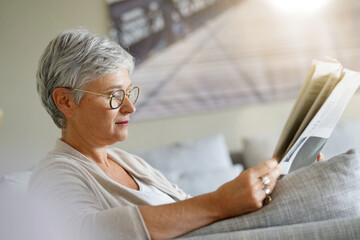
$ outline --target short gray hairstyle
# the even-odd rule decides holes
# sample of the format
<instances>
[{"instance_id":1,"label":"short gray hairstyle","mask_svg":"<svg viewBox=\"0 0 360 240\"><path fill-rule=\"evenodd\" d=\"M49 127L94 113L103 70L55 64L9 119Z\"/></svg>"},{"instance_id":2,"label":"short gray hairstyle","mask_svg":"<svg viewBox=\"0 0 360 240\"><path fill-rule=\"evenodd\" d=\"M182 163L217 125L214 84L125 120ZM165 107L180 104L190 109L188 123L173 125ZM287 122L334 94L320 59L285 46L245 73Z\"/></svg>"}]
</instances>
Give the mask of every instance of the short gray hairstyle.
<instances>
[{"instance_id":1,"label":"short gray hairstyle","mask_svg":"<svg viewBox=\"0 0 360 240\"><path fill-rule=\"evenodd\" d=\"M65 128L66 123L66 119L62 112L57 107L52 96L53 91L57 88L62 87L83 89L89 83L103 76L121 69L127 69L130 76L134 67L134 58L117 43L108 39L106 36L95 34L83 29L73 29L61 33L49 43L41 57L39 62L37 74L37 91L41 98L43 105L52 118L55 124L60 128ZM73 91L76 102L79 103L83 95L83 92Z\"/></svg>"}]
</instances>

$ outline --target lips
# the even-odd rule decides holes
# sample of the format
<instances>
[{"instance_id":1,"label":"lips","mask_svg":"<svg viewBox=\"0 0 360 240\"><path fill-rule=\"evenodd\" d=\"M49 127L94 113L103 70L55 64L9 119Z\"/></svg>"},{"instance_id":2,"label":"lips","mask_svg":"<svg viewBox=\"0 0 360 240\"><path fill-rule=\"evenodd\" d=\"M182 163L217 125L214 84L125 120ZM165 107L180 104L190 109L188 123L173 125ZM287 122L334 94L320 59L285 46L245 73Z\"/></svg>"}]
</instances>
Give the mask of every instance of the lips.
<instances>
[{"instance_id":1,"label":"lips","mask_svg":"<svg viewBox=\"0 0 360 240\"><path fill-rule=\"evenodd\" d=\"M120 121L122 122L118 122L115 124L120 125L128 126L129 122L130 121Z\"/></svg>"}]
</instances>

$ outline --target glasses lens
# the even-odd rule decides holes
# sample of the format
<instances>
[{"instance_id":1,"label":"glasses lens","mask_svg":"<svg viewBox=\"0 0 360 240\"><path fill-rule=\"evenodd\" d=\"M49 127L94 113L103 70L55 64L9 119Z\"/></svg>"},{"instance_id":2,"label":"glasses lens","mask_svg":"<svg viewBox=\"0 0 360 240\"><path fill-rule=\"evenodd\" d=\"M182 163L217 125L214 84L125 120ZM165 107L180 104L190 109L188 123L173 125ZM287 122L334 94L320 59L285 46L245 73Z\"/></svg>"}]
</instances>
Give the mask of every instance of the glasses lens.
<instances>
[{"instance_id":1,"label":"glasses lens","mask_svg":"<svg viewBox=\"0 0 360 240\"><path fill-rule=\"evenodd\" d=\"M118 91L113 92L112 97L110 101L110 106L112 109L116 109L120 107L122 105L125 95L125 91L121 90L116 90ZM131 89L127 96L133 104L135 104L138 98L139 94L139 88L137 87L135 87Z\"/></svg>"},{"instance_id":2,"label":"glasses lens","mask_svg":"<svg viewBox=\"0 0 360 240\"><path fill-rule=\"evenodd\" d=\"M113 91L112 97L110 101L110 106L112 109L116 109L120 107L123 101L125 93L123 90L118 90L114 92Z\"/></svg>"},{"instance_id":3,"label":"glasses lens","mask_svg":"<svg viewBox=\"0 0 360 240\"><path fill-rule=\"evenodd\" d=\"M133 87L135 88L131 89L131 91L130 91L128 96L130 100L133 104L135 104L138 98L139 94L139 88L137 87Z\"/></svg>"}]
</instances>

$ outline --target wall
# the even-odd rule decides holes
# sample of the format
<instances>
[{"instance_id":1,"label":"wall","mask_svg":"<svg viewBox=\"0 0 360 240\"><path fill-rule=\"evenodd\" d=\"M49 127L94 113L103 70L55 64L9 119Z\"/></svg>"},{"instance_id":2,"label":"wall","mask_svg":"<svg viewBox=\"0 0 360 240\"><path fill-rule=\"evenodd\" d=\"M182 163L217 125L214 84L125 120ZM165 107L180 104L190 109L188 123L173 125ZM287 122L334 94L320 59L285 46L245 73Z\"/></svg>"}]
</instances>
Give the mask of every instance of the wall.
<instances>
[{"instance_id":1,"label":"wall","mask_svg":"<svg viewBox=\"0 0 360 240\"><path fill-rule=\"evenodd\" d=\"M55 137L59 136L59 132L41 105L36 91L35 78L38 60L42 52L50 40L59 32L65 29L81 26L95 32L107 33L109 28L107 8L105 1L99 0L21 0L17 1L3 0L0 3L0 106L3 110L4 116L3 123L0 129L0 174L7 171L30 167L43 156L45 152L53 146Z\"/></svg>"},{"instance_id":2,"label":"wall","mask_svg":"<svg viewBox=\"0 0 360 240\"><path fill-rule=\"evenodd\" d=\"M155 120L142 123L137 123L130 126L130 135L127 141L118 144L118 146L128 150L157 147L187 139L196 139L219 133L224 134L230 151L235 152L241 151L242 147L242 139L245 137L260 136L270 136L280 133L285 123L293 105L293 100L279 102L250 105L242 108L215 111L203 114ZM360 94L356 93L352 98L341 118L340 121L346 121L360 119L360 112L358 109L360 102Z\"/></svg>"},{"instance_id":3,"label":"wall","mask_svg":"<svg viewBox=\"0 0 360 240\"><path fill-rule=\"evenodd\" d=\"M38 59L49 41L61 30L81 26L98 33L107 33L109 28L107 8L105 1L99 0L65 0L61 1L49 0L38 0L16 1L6 0L0 2L0 106L4 114L3 124L0 128L0 174L7 172L29 168L36 164L54 144L56 138L60 137L60 132L42 107L36 92L35 77ZM242 108L215 111L204 114L134 123L130 127L130 136L127 142L117 144L125 149L132 150L140 148L151 148L186 139L195 139L218 133L225 134L228 145L232 151L239 151L241 147L241 137L265 134L271 134L280 131L292 106L292 101L276 102L278 103L252 105ZM360 118L360 114L356 107L360 105L360 96L356 95L352 100L342 119Z\"/></svg>"}]
</instances>

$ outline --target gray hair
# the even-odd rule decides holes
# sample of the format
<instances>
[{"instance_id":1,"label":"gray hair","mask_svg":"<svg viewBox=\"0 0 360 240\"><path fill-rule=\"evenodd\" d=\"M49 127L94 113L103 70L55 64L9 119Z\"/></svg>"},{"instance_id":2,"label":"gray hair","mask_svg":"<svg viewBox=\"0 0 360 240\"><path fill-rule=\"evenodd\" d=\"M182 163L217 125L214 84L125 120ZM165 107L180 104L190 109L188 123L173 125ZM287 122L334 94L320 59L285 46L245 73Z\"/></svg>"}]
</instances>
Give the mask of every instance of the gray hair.
<instances>
[{"instance_id":1,"label":"gray hair","mask_svg":"<svg viewBox=\"0 0 360 240\"><path fill-rule=\"evenodd\" d=\"M52 118L55 124L60 128L65 128L66 119L62 112L57 107L53 99L52 94L56 88L63 87L83 89L85 85L103 76L121 69L127 69L130 75L134 67L134 58L119 45L115 42L102 35L95 34L83 29L75 29L62 32L49 43L40 59L37 74L37 91L41 98L43 105ZM83 92L74 91L73 94L78 104L83 96Z\"/></svg>"}]
</instances>

